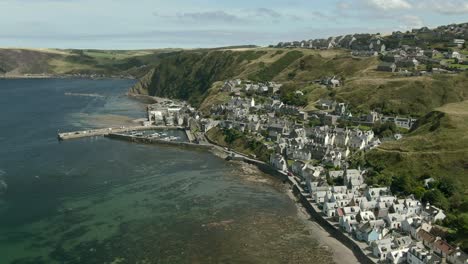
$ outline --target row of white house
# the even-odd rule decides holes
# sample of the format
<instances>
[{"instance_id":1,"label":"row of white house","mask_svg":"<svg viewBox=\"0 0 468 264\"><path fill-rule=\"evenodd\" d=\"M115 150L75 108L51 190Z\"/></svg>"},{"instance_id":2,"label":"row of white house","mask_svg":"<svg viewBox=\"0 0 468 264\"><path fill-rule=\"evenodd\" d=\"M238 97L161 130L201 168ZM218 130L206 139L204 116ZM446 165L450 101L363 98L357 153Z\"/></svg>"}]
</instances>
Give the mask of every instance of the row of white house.
<instances>
[{"instance_id":1,"label":"row of white house","mask_svg":"<svg viewBox=\"0 0 468 264\"><path fill-rule=\"evenodd\" d=\"M329 221L337 223L343 231L347 233L356 240L364 242L368 244L374 258L383 263L441 263L445 262L457 264L468 263L468 256L458 248L451 246L444 240L431 233L434 223L444 220L446 216L442 210L428 203L424 205L413 197L399 198L391 194L390 189L386 187L371 188L366 186L364 182L363 172L359 170L329 171L327 176L331 178L343 177L344 186L329 186L323 182L325 170L319 166L308 166L303 170L297 165L292 168L295 174L302 176L309 191L313 202L321 209L324 217Z\"/></svg>"}]
</instances>

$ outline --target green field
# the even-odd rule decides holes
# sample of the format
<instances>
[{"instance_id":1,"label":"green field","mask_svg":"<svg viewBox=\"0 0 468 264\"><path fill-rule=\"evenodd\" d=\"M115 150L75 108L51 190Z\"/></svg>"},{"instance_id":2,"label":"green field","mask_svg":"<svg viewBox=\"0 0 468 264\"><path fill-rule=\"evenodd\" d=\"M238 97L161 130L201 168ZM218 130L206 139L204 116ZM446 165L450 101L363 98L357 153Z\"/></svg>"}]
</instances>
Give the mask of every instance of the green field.
<instances>
[{"instance_id":1,"label":"green field","mask_svg":"<svg viewBox=\"0 0 468 264\"><path fill-rule=\"evenodd\" d=\"M77 74L99 74L107 76L114 75L129 75L139 77L147 73L149 69L155 65L158 61L157 56L169 52L174 52L175 50L168 49L158 50L137 50L133 51L117 50L70 50L48 49L0 49L0 68L5 76L18 76L36 74L36 75Z\"/></svg>"}]
</instances>

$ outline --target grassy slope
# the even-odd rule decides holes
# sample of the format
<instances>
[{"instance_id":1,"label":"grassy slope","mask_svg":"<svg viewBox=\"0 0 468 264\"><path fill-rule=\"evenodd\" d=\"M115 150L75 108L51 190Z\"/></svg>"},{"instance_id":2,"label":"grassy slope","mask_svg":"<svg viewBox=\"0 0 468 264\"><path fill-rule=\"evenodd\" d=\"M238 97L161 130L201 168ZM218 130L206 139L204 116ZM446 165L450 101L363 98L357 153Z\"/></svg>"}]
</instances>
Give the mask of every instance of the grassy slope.
<instances>
[{"instance_id":1,"label":"grassy slope","mask_svg":"<svg viewBox=\"0 0 468 264\"><path fill-rule=\"evenodd\" d=\"M239 134L239 136L234 140L230 143L226 141L226 136L225 132L221 129L216 126L207 132L207 136L211 141L215 142L219 145L224 147L228 147L240 153L251 155L255 155L259 159L265 161L269 161L269 156L271 152L262 144L252 144L252 140L245 136Z\"/></svg>"},{"instance_id":2,"label":"grassy slope","mask_svg":"<svg viewBox=\"0 0 468 264\"><path fill-rule=\"evenodd\" d=\"M446 177L451 177L455 179L466 188L468 183L468 101L462 101L464 102L448 104L431 112L419 120L417 128L410 132L407 137L399 141L389 142L382 144L381 146L367 154L367 159L370 165L381 169L383 173L390 175L396 176L404 174L421 179L427 177L432 177L439 179Z\"/></svg>"},{"instance_id":3,"label":"grassy slope","mask_svg":"<svg viewBox=\"0 0 468 264\"><path fill-rule=\"evenodd\" d=\"M228 50L204 50L186 51L170 54L161 59L153 72L145 77L145 83L137 84L131 92L162 96L176 97L187 99L197 105L201 104L205 98L210 101L223 101L215 98L218 94L212 88L213 83L223 81L230 78L237 78L259 80L272 80L284 83L288 89L304 91L309 101L308 109L313 109L315 101L323 97L332 97L337 100L350 102L354 110L365 112L374 109L380 109L386 114L412 115L421 116L435 108L451 102L457 102L468 99L468 88L465 84L468 79L468 73L452 76L416 77L395 77L388 73L379 72L375 70L378 63L377 58L355 58L350 56L348 51L342 50L319 51L302 49L288 50L263 48ZM345 79L344 86L333 90L314 85L313 81L325 77L335 75ZM220 98L227 95L219 94Z\"/></svg>"},{"instance_id":4,"label":"grassy slope","mask_svg":"<svg viewBox=\"0 0 468 264\"><path fill-rule=\"evenodd\" d=\"M148 72L155 64L158 60L158 56L174 50L138 50L134 51L92 50L68 50L46 49L0 49L0 73L10 76L21 76L27 74L74 74L78 73L83 74L101 74L108 75L129 74L139 77Z\"/></svg>"},{"instance_id":5,"label":"grassy slope","mask_svg":"<svg viewBox=\"0 0 468 264\"><path fill-rule=\"evenodd\" d=\"M468 100L463 102L447 104L429 113L418 121L418 126L400 141L388 142L369 152L365 157L367 164L373 167L378 172L371 177L372 182L391 182L393 187L421 196L425 200L445 209L448 216L444 224L450 228L448 240L458 245L464 250L468 250L468 144ZM436 179L437 184L430 191L422 187L422 180L429 177Z\"/></svg>"}]
</instances>

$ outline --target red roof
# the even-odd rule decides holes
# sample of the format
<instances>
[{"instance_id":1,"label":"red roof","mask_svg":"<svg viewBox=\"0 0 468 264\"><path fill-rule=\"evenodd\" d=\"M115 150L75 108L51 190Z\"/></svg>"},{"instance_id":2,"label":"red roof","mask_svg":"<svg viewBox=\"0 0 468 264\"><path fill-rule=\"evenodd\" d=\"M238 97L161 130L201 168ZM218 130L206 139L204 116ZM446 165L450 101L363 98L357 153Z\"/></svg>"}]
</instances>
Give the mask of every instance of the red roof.
<instances>
[{"instance_id":1,"label":"red roof","mask_svg":"<svg viewBox=\"0 0 468 264\"><path fill-rule=\"evenodd\" d=\"M441 240L436 240L433 245L437 248L442 252L446 254L451 254L454 250L454 248L445 241Z\"/></svg>"},{"instance_id":2,"label":"red roof","mask_svg":"<svg viewBox=\"0 0 468 264\"><path fill-rule=\"evenodd\" d=\"M342 209L343 208L338 208L336 209L337 213L337 214L339 217L344 215L344 213Z\"/></svg>"},{"instance_id":3,"label":"red roof","mask_svg":"<svg viewBox=\"0 0 468 264\"><path fill-rule=\"evenodd\" d=\"M428 232L422 229L418 231L418 236L423 240L427 242L432 243L436 240L436 237Z\"/></svg>"}]
</instances>

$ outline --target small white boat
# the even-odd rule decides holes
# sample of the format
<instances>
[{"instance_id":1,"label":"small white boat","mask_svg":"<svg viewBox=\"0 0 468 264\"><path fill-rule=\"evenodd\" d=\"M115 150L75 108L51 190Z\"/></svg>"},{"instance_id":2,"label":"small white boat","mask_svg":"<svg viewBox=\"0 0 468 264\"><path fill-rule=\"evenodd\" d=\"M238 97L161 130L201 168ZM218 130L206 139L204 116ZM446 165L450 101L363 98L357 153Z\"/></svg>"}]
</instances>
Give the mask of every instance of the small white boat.
<instances>
[{"instance_id":1,"label":"small white boat","mask_svg":"<svg viewBox=\"0 0 468 264\"><path fill-rule=\"evenodd\" d=\"M149 136L151 137L160 137L160 134L158 133L154 133Z\"/></svg>"}]
</instances>

